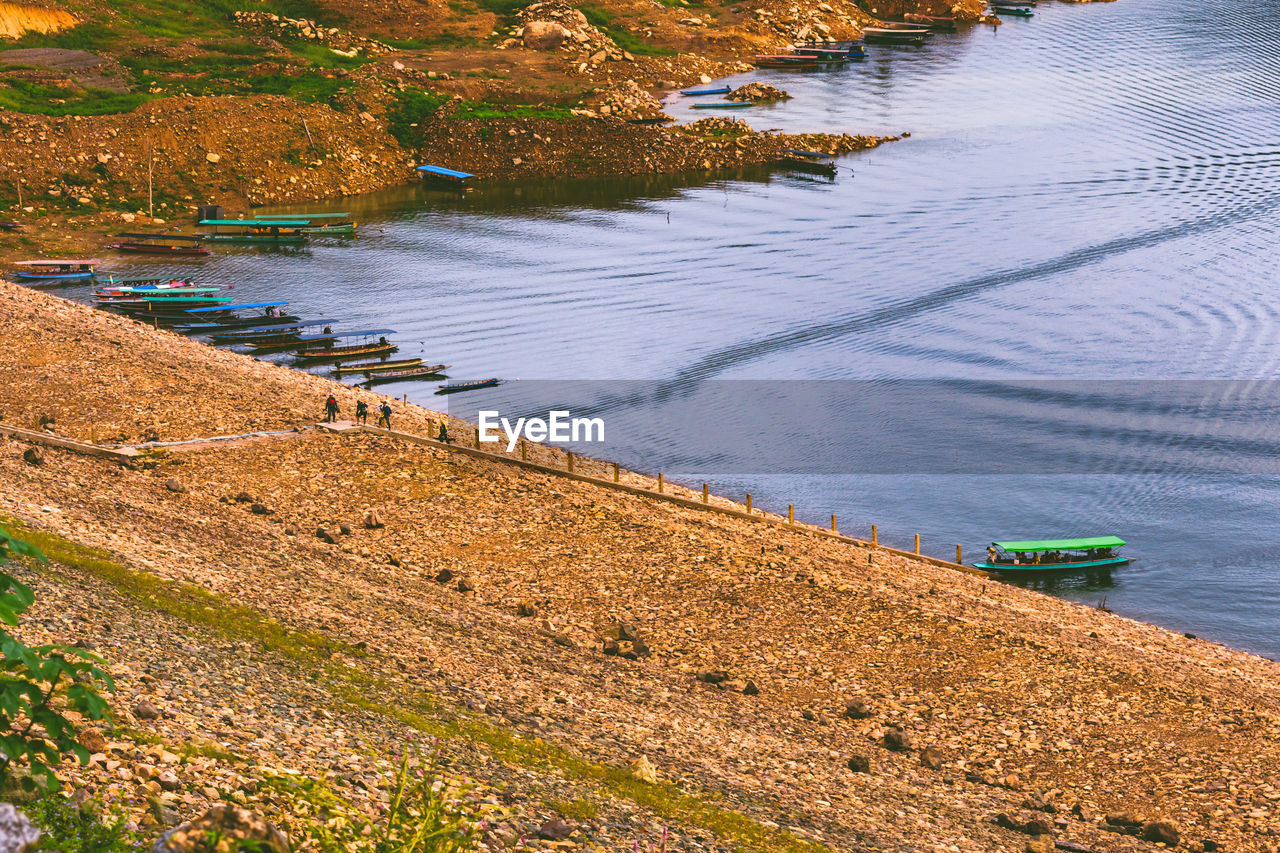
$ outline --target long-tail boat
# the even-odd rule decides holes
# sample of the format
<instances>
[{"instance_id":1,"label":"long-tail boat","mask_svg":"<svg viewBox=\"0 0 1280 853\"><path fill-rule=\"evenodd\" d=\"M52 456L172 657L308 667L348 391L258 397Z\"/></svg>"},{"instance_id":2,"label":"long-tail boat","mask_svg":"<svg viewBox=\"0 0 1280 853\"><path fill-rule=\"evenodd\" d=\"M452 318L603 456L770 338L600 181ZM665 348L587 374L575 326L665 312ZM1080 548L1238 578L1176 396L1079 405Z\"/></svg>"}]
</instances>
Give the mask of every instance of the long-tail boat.
<instances>
[{"instance_id":1,"label":"long-tail boat","mask_svg":"<svg viewBox=\"0 0 1280 853\"><path fill-rule=\"evenodd\" d=\"M62 260L39 259L15 262L15 265L28 268L11 273L13 278L23 281L49 281L88 280L94 278L96 265L102 262L98 259L84 259Z\"/></svg>"},{"instance_id":2,"label":"long-tail boat","mask_svg":"<svg viewBox=\"0 0 1280 853\"><path fill-rule=\"evenodd\" d=\"M201 247L201 237L175 234L153 233L123 233L115 235L120 242L108 246L122 253L171 255L182 256L206 256L212 254L211 250Z\"/></svg>"},{"instance_id":3,"label":"long-tail boat","mask_svg":"<svg viewBox=\"0 0 1280 853\"><path fill-rule=\"evenodd\" d=\"M906 13L902 16L905 22L927 26L934 32L955 32L957 28L954 17L925 15L916 13Z\"/></svg>"},{"instance_id":4,"label":"long-tail boat","mask_svg":"<svg viewBox=\"0 0 1280 853\"><path fill-rule=\"evenodd\" d=\"M159 307L140 312L136 315L144 319L159 319L164 322L177 323L189 322L193 318L214 318L224 322L238 319L243 321L260 323L266 320L285 322L297 319L293 316L282 314L278 309L288 302L272 302L232 304L230 299L221 299L208 305L196 306L186 306L176 310L170 305L163 302L157 303ZM232 313L239 310L260 309L264 309L260 315L249 317L241 317Z\"/></svg>"},{"instance_id":5,"label":"long-tail boat","mask_svg":"<svg viewBox=\"0 0 1280 853\"><path fill-rule=\"evenodd\" d=\"M691 109L735 109L748 108L755 105L749 101L744 102L726 101L727 102L703 103L696 103L691 105Z\"/></svg>"},{"instance_id":6,"label":"long-tail boat","mask_svg":"<svg viewBox=\"0 0 1280 853\"><path fill-rule=\"evenodd\" d=\"M1114 550L1127 544L1122 540L1113 536L1053 540L1005 541L992 542L988 550L987 559L973 564L977 568L1006 575L1031 575L1054 572L1093 570L1105 570L1130 563L1129 559Z\"/></svg>"},{"instance_id":7,"label":"long-tail boat","mask_svg":"<svg viewBox=\"0 0 1280 853\"><path fill-rule=\"evenodd\" d=\"M424 165L417 167L417 171L422 174L424 179L434 183L462 190L470 189L469 182L475 179L477 175L434 165Z\"/></svg>"},{"instance_id":8,"label":"long-tail boat","mask_svg":"<svg viewBox=\"0 0 1280 853\"><path fill-rule=\"evenodd\" d=\"M773 161L784 167L810 173L834 176L837 172L837 166L831 155L822 152L797 149L784 149Z\"/></svg>"},{"instance_id":9,"label":"long-tail boat","mask_svg":"<svg viewBox=\"0 0 1280 853\"><path fill-rule=\"evenodd\" d=\"M449 369L450 365L444 364L428 365L401 370L384 372L366 373L366 379L362 384L369 386L382 383L422 377L434 377L443 376L444 372Z\"/></svg>"},{"instance_id":10,"label":"long-tail boat","mask_svg":"<svg viewBox=\"0 0 1280 853\"><path fill-rule=\"evenodd\" d=\"M309 220L287 220L254 218L239 220L201 220L199 224L203 226L212 226L214 231L197 235L202 239L208 241L235 243L300 244L306 242L308 236L298 230L310 225ZM224 233L217 229L227 227L240 229L232 233Z\"/></svg>"},{"instance_id":11,"label":"long-tail boat","mask_svg":"<svg viewBox=\"0 0 1280 853\"><path fill-rule=\"evenodd\" d=\"M337 375L391 371L416 367L422 364L423 359L419 358L404 359L385 361L370 361L345 364L339 363L330 371Z\"/></svg>"},{"instance_id":12,"label":"long-tail boat","mask_svg":"<svg viewBox=\"0 0 1280 853\"><path fill-rule=\"evenodd\" d=\"M1000 15L1020 17L1032 17L1033 13L1031 9L1018 6L995 5L992 10L995 14Z\"/></svg>"},{"instance_id":13,"label":"long-tail boat","mask_svg":"<svg viewBox=\"0 0 1280 853\"><path fill-rule=\"evenodd\" d=\"M249 345L254 354L259 354L291 351L326 342L332 342L343 336L341 334L329 332L324 332L308 335L302 335L291 341L264 343L250 343Z\"/></svg>"},{"instance_id":14,"label":"long-tail boat","mask_svg":"<svg viewBox=\"0 0 1280 853\"><path fill-rule=\"evenodd\" d=\"M304 362L317 363L329 361L342 360L353 357L363 357L395 353L400 348L382 338L379 342L372 344L361 344L328 348L303 349L294 351L295 357Z\"/></svg>"},{"instance_id":15,"label":"long-tail boat","mask_svg":"<svg viewBox=\"0 0 1280 853\"><path fill-rule=\"evenodd\" d=\"M252 335L258 333L273 333L279 331L300 329L315 326L325 326L338 321L334 318L312 319L304 319L288 316L276 318L276 322L263 322L273 318L257 316L259 317L242 317L220 318L220 322L189 323L175 326L174 332L208 335L227 334L241 334Z\"/></svg>"},{"instance_id":16,"label":"long-tail boat","mask_svg":"<svg viewBox=\"0 0 1280 853\"><path fill-rule=\"evenodd\" d=\"M870 27L863 30L863 39L868 43L875 43L893 45L916 45L923 44L926 38L931 35L930 30L924 28L906 29L898 29L886 27Z\"/></svg>"},{"instance_id":17,"label":"long-tail boat","mask_svg":"<svg viewBox=\"0 0 1280 853\"><path fill-rule=\"evenodd\" d=\"M346 212L328 213L270 214L259 214L256 218L260 220L275 221L305 221L310 224L295 229L301 233L314 236L332 236L341 237L354 236L357 225L351 218L351 214Z\"/></svg>"},{"instance_id":18,"label":"long-tail boat","mask_svg":"<svg viewBox=\"0 0 1280 853\"><path fill-rule=\"evenodd\" d=\"M489 387L494 387L503 383L504 380L497 378L488 378L488 379L465 382L453 383L440 386L436 390L435 394L449 394Z\"/></svg>"},{"instance_id":19,"label":"long-tail boat","mask_svg":"<svg viewBox=\"0 0 1280 853\"><path fill-rule=\"evenodd\" d=\"M731 86L716 87L697 89L690 89L680 90L680 94L686 96L702 96L722 94L728 94L731 90Z\"/></svg>"}]
</instances>

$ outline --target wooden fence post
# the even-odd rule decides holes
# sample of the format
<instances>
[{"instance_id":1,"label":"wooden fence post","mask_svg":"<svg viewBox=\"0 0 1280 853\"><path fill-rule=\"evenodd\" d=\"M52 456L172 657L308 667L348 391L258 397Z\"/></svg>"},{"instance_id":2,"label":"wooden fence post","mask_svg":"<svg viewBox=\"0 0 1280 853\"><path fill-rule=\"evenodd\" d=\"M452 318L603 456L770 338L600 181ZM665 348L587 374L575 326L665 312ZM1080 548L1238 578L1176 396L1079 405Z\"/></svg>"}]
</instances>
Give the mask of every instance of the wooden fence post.
<instances>
[{"instance_id":1,"label":"wooden fence post","mask_svg":"<svg viewBox=\"0 0 1280 853\"><path fill-rule=\"evenodd\" d=\"M702 501L705 505L709 503L709 485L704 482L702 490Z\"/></svg>"},{"instance_id":2,"label":"wooden fence post","mask_svg":"<svg viewBox=\"0 0 1280 853\"><path fill-rule=\"evenodd\" d=\"M574 455L572 451L566 451L567 467L567 471L572 474L573 471L574 459Z\"/></svg>"},{"instance_id":3,"label":"wooden fence post","mask_svg":"<svg viewBox=\"0 0 1280 853\"><path fill-rule=\"evenodd\" d=\"M871 543L873 546L878 544L878 538L877 525L872 524L871 529Z\"/></svg>"},{"instance_id":4,"label":"wooden fence post","mask_svg":"<svg viewBox=\"0 0 1280 853\"><path fill-rule=\"evenodd\" d=\"M747 493L746 498L746 502L745 507L748 514L751 512L752 500L750 493Z\"/></svg>"},{"instance_id":5,"label":"wooden fence post","mask_svg":"<svg viewBox=\"0 0 1280 853\"><path fill-rule=\"evenodd\" d=\"M615 483L620 482L620 474L619 465L616 461L613 465L613 479Z\"/></svg>"},{"instance_id":6,"label":"wooden fence post","mask_svg":"<svg viewBox=\"0 0 1280 853\"><path fill-rule=\"evenodd\" d=\"M789 503L788 512L788 524L794 524L794 505Z\"/></svg>"},{"instance_id":7,"label":"wooden fence post","mask_svg":"<svg viewBox=\"0 0 1280 853\"><path fill-rule=\"evenodd\" d=\"M837 516L833 513L831 516L831 529L833 532L837 532Z\"/></svg>"},{"instance_id":8,"label":"wooden fence post","mask_svg":"<svg viewBox=\"0 0 1280 853\"><path fill-rule=\"evenodd\" d=\"M962 554L962 549L960 544L956 544L956 557L955 561L957 565L963 565Z\"/></svg>"},{"instance_id":9,"label":"wooden fence post","mask_svg":"<svg viewBox=\"0 0 1280 853\"><path fill-rule=\"evenodd\" d=\"M920 535L915 533L914 540L914 552L916 555L920 555Z\"/></svg>"},{"instance_id":10,"label":"wooden fence post","mask_svg":"<svg viewBox=\"0 0 1280 853\"><path fill-rule=\"evenodd\" d=\"M659 473L657 479L657 490L659 493L663 493L664 487L664 477L662 473Z\"/></svg>"}]
</instances>

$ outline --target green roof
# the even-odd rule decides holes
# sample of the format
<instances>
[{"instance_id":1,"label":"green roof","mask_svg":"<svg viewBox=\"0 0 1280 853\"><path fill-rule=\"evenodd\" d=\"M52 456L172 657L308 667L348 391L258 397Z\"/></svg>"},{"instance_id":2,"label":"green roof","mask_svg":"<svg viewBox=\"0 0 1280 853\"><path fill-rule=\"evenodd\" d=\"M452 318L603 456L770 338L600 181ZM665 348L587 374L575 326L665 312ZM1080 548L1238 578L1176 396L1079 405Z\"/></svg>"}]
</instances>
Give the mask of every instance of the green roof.
<instances>
[{"instance_id":1,"label":"green roof","mask_svg":"<svg viewBox=\"0 0 1280 853\"><path fill-rule=\"evenodd\" d=\"M1123 540L1113 536L1052 540L1004 541L993 542L994 546L1009 552L1034 552L1090 549L1120 547L1126 544Z\"/></svg>"}]
</instances>

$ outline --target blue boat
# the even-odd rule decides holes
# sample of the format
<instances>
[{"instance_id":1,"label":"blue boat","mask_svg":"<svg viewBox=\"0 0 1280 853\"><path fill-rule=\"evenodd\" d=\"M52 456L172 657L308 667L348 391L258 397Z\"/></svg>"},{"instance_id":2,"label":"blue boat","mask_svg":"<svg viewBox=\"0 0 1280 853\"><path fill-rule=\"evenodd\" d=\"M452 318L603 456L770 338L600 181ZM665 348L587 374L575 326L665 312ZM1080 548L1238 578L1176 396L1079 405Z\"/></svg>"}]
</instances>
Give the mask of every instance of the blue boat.
<instances>
[{"instance_id":1,"label":"blue boat","mask_svg":"<svg viewBox=\"0 0 1280 853\"><path fill-rule=\"evenodd\" d=\"M240 304L222 305L211 307L189 309L186 313L191 314L200 314L214 312L225 312L261 308L265 309L281 307L288 305L288 301L276 301L272 302L267 302Z\"/></svg>"},{"instance_id":2,"label":"blue boat","mask_svg":"<svg viewBox=\"0 0 1280 853\"><path fill-rule=\"evenodd\" d=\"M1103 536L1057 540L996 541L989 546L987 560L972 564L976 568L1004 575L1030 576L1048 573L1104 570L1128 564L1130 560L1114 550L1127 544L1115 536Z\"/></svg>"},{"instance_id":3,"label":"blue boat","mask_svg":"<svg viewBox=\"0 0 1280 853\"><path fill-rule=\"evenodd\" d=\"M503 383L504 380L496 378L487 379L468 382L453 383L439 386L435 393L438 394L448 394L489 387L494 387Z\"/></svg>"},{"instance_id":4,"label":"blue boat","mask_svg":"<svg viewBox=\"0 0 1280 853\"><path fill-rule=\"evenodd\" d=\"M701 96L722 94L726 94L731 91L731 87L726 85L722 87L680 90L680 94L687 96Z\"/></svg>"},{"instance_id":5,"label":"blue boat","mask_svg":"<svg viewBox=\"0 0 1280 853\"><path fill-rule=\"evenodd\" d=\"M468 182L474 179L476 175L430 164L417 167L417 171L421 173L425 179L458 188L468 189Z\"/></svg>"},{"instance_id":6,"label":"blue boat","mask_svg":"<svg viewBox=\"0 0 1280 853\"><path fill-rule=\"evenodd\" d=\"M725 101L726 102L706 103L699 103L690 105L692 109L732 109L747 108L753 106L752 102L747 102Z\"/></svg>"},{"instance_id":7,"label":"blue boat","mask_svg":"<svg viewBox=\"0 0 1280 853\"><path fill-rule=\"evenodd\" d=\"M1009 6L1004 6L998 5L993 8L994 13L998 15L1002 15L1029 18L1033 16L1033 12L1028 8Z\"/></svg>"},{"instance_id":8,"label":"blue boat","mask_svg":"<svg viewBox=\"0 0 1280 853\"><path fill-rule=\"evenodd\" d=\"M15 271L11 274L14 279L24 281L47 281L88 280L94 277L94 267L102 262L96 259L53 260L38 259L40 260L17 261L14 265L29 268L28 270Z\"/></svg>"}]
</instances>

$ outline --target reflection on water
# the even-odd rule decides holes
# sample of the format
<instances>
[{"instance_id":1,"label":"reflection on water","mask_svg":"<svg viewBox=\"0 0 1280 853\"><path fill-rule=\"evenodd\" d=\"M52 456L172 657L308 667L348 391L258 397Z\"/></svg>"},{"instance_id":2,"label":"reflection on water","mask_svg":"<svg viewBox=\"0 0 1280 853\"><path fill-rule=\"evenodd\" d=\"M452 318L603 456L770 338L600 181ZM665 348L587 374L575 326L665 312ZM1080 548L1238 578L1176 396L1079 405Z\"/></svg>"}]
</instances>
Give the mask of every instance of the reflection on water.
<instances>
[{"instance_id":1,"label":"reflection on water","mask_svg":"<svg viewBox=\"0 0 1280 853\"><path fill-rule=\"evenodd\" d=\"M912 138L844 158L840 177L829 183L760 170L708 176L547 181L459 195L413 187L327 207L354 211L363 225L357 240L270 253L229 249L191 268L251 300L287 298L306 315L343 316L348 327L394 327L404 355L453 364L452 377L597 380L969 378L986 411L1023 411L1000 395L1009 379L1268 379L1280 362L1280 292L1275 285L1280 208L1280 30L1275 3L1247 6L1215 0L1126 0L1113 4L1041 4L1034 18L937 38L921 49L870 48L868 60L831 74L751 73L729 81L765 80L788 90L795 99L742 116L756 127L889 134L912 130ZM711 460L690 459L686 476L775 509L794 503L816 521L836 511L852 530L879 523L882 540L903 545L921 532L927 552L946 557L958 542L978 554L989 540L1114 533L1128 540L1136 563L1116 571L1106 600L1116 611L1279 656L1276 515L1280 481L1252 474L1243 455L1235 473L1038 474L852 474L840 476L725 473ZM633 446L610 446L605 454L644 467L642 429ZM1063 581L1051 592L1094 604L1102 591ZM1070 436L1073 421L1045 405L1036 418ZM433 405L433 383L405 383L394 390ZM1103 414L1119 412L1122 399L1102 392L1085 401ZM853 421L866 415L856 397L832 414ZM1266 422L1241 426L1264 448L1271 442ZM1141 436L1109 435L1094 439L1120 449ZM927 411L945 438L950 408ZM1235 428L1224 421L1206 425L1208 439ZM683 99L670 108L681 119L697 117ZM765 430L761 445L788 441ZM644 412L617 415L642 424Z\"/></svg>"}]
</instances>

